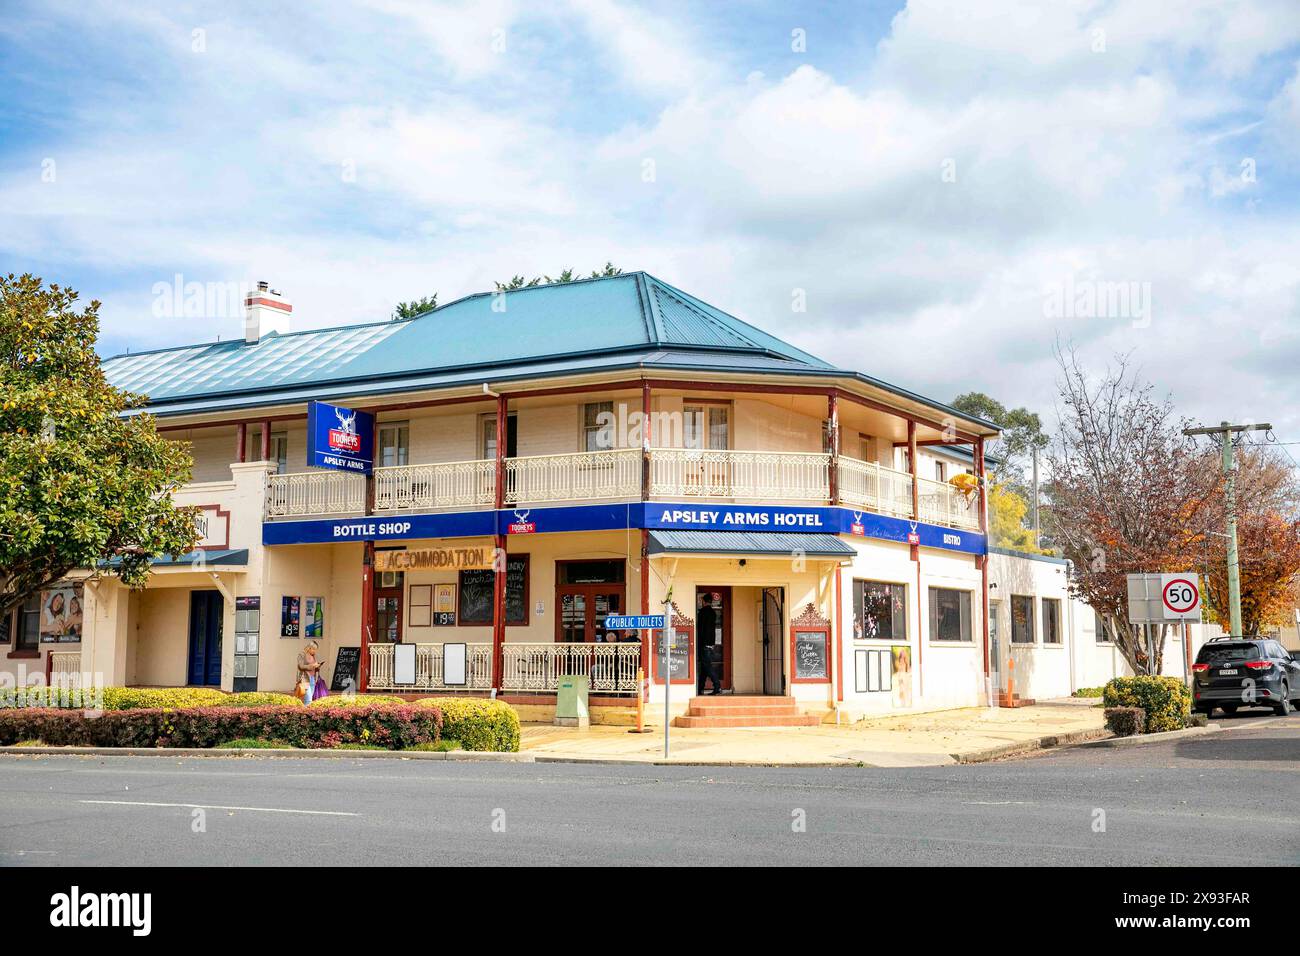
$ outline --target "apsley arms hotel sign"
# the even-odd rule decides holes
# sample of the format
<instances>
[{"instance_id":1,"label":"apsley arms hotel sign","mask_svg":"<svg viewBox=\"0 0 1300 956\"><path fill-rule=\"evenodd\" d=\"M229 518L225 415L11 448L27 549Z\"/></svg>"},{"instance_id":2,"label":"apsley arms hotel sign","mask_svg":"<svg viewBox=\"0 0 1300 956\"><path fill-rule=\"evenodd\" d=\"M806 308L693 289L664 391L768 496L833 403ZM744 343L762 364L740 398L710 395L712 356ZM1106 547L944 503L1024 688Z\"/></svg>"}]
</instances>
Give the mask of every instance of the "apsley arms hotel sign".
<instances>
[{"instance_id":1,"label":"apsley arms hotel sign","mask_svg":"<svg viewBox=\"0 0 1300 956\"><path fill-rule=\"evenodd\" d=\"M307 448L307 466L312 467L330 468L368 474L372 472L374 459L374 416L370 413L341 407L313 400L308 406Z\"/></svg>"}]
</instances>

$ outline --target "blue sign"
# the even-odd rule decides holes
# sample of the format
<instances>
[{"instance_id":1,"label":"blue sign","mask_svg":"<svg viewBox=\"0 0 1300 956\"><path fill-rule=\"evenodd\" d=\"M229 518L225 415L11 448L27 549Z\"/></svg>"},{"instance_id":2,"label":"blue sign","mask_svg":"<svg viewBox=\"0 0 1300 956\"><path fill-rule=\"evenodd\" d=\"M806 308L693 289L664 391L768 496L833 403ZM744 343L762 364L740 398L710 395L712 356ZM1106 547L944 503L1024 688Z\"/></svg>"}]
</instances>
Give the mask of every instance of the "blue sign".
<instances>
[{"instance_id":1,"label":"blue sign","mask_svg":"<svg viewBox=\"0 0 1300 956\"><path fill-rule=\"evenodd\" d=\"M771 531L836 534L979 555L986 553L985 536L977 531L947 527L835 506L783 506L635 502L409 515L263 522L263 543L269 545L341 541L398 540L634 529L638 528L719 531Z\"/></svg>"},{"instance_id":2,"label":"blue sign","mask_svg":"<svg viewBox=\"0 0 1300 956\"><path fill-rule=\"evenodd\" d=\"M648 630L663 629L665 622L665 615L645 615L625 616L607 615L604 620L603 625L606 630Z\"/></svg>"},{"instance_id":3,"label":"blue sign","mask_svg":"<svg viewBox=\"0 0 1300 956\"><path fill-rule=\"evenodd\" d=\"M372 472L374 461L374 414L311 400L308 405L307 442L307 466L329 468L368 474Z\"/></svg>"}]
</instances>

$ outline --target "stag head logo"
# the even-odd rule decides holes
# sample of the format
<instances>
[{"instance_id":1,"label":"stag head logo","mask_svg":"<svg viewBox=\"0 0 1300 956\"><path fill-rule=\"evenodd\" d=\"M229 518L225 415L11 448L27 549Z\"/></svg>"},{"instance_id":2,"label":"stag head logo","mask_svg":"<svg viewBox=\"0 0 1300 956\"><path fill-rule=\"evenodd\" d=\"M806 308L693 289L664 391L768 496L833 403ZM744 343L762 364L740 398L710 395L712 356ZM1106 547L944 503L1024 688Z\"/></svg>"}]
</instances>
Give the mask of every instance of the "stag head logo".
<instances>
[{"instance_id":1,"label":"stag head logo","mask_svg":"<svg viewBox=\"0 0 1300 956\"><path fill-rule=\"evenodd\" d=\"M345 434L356 435L356 411L349 411L336 407L334 411L339 423L339 430Z\"/></svg>"}]
</instances>

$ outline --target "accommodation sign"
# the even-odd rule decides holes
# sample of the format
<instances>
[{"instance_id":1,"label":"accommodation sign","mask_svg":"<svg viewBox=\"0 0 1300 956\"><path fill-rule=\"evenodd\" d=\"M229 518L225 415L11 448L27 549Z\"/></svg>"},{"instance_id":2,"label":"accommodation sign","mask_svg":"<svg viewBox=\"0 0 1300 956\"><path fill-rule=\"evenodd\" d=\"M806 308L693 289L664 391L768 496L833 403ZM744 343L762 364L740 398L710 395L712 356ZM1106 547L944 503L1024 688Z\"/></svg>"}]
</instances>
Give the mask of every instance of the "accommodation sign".
<instances>
[{"instance_id":1,"label":"accommodation sign","mask_svg":"<svg viewBox=\"0 0 1300 956\"><path fill-rule=\"evenodd\" d=\"M463 547L429 548L376 551L374 558L374 571L379 572L399 572L423 570L460 570L493 568L494 549L488 546L469 546Z\"/></svg>"}]
</instances>

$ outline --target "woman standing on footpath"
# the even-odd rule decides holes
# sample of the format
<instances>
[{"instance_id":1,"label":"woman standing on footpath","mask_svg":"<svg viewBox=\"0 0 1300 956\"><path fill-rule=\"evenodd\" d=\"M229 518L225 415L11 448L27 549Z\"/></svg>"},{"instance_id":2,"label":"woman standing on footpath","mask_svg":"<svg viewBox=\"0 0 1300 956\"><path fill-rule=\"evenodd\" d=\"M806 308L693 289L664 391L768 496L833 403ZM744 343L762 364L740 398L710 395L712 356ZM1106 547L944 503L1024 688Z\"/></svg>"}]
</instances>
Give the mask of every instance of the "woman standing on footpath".
<instances>
[{"instance_id":1,"label":"woman standing on footpath","mask_svg":"<svg viewBox=\"0 0 1300 956\"><path fill-rule=\"evenodd\" d=\"M319 679L319 671L322 663L317 660L319 646L316 641L309 641L297 658L297 665L299 694L304 704L308 704L316 697L316 686Z\"/></svg>"}]
</instances>

